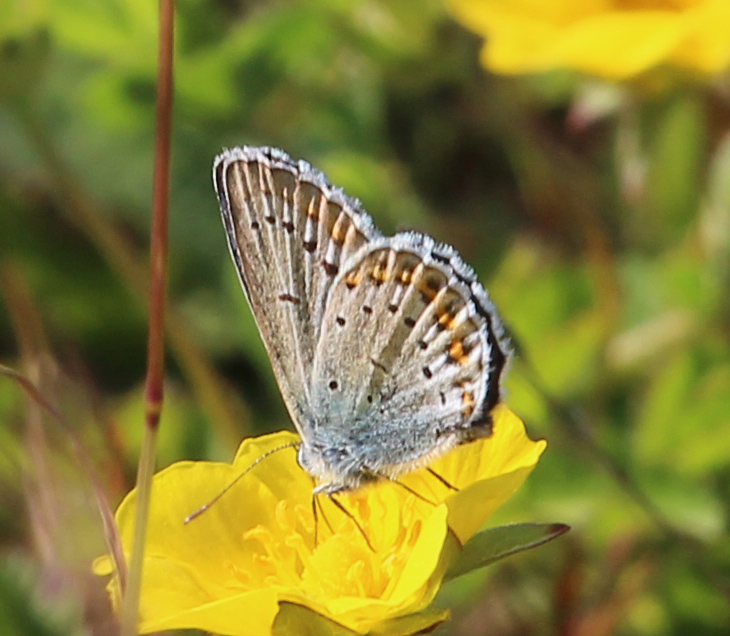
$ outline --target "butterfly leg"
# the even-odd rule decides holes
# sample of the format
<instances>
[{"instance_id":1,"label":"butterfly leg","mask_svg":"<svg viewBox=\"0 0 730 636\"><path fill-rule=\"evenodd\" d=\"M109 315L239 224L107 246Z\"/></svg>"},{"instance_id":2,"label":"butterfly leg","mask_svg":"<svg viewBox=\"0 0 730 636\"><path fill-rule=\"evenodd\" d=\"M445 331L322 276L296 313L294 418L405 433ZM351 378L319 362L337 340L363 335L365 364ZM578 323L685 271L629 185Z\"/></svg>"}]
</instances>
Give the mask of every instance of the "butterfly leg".
<instances>
[{"instance_id":1,"label":"butterfly leg","mask_svg":"<svg viewBox=\"0 0 730 636\"><path fill-rule=\"evenodd\" d=\"M334 534L334 530L325 513L320 500L318 498L318 494L315 490L312 494L312 509L314 520L314 542L315 548L318 544L318 540L319 518L320 514L326 525L332 534Z\"/></svg>"},{"instance_id":2,"label":"butterfly leg","mask_svg":"<svg viewBox=\"0 0 730 636\"><path fill-rule=\"evenodd\" d=\"M427 467L426 470L432 475L436 478L445 486L449 489L458 492L459 488L455 487L443 477L431 468Z\"/></svg>"},{"instance_id":3,"label":"butterfly leg","mask_svg":"<svg viewBox=\"0 0 730 636\"><path fill-rule=\"evenodd\" d=\"M348 510L345 507L339 500L334 497L335 493L328 493L329 500L351 520L354 524L363 538L369 549L375 554L375 551L367 535L361 525L352 513Z\"/></svg>"},{"instance_id":4,"label":"butterfly leg","mask_svg":"<svg viewBox=\"0 0 730 636\"><path fill-rule=\"evenodd\" d=\"M316 548L318 545L318 535L319 521L318 508L317 495L314 493L312 493L312 498L311 502L313 518L314 522L314 547Z\"/></svg>"},{"instance_id":5,"label":"butterfly leg","mask_svg":"<svg viewBox=\"0 0 730 636\"><path fill-rule=\"evenodd\" d=\"M435 506L438 504L433 501L422 495L412 488L404 483L398 480L393 477L386 474L381 474L382 478L402 488L419 499L431 505Z\"/></svg>"}]
</instances>

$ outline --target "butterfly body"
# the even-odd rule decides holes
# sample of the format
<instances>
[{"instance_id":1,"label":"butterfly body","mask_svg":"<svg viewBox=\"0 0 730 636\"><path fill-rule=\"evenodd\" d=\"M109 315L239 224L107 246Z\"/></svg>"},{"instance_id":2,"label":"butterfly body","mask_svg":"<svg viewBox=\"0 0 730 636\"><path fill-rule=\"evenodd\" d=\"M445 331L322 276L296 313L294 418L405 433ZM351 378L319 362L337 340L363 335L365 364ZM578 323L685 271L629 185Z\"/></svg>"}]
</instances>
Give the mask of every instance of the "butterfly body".
<instances>
[{"instance_id":1,"label":"butterfly body","mask_svg":"<svg viewBox=\"0 0 730 636\"><path fill-rule=\"evenodd\" d=\"M500 398L500 379L510 354L500 321L485 290L454 249L412 231L385 238L356 200L349 198L306 162L295 162L277 149L244 147L225 151L215 161L214 176L229 247L271 361L283 398L302 440L298 462L316 479L316 492L333 493L355 489L374 481L392 478L427 463L456 445L492 434L490 413Z\"/></svg>"}]
</instances>

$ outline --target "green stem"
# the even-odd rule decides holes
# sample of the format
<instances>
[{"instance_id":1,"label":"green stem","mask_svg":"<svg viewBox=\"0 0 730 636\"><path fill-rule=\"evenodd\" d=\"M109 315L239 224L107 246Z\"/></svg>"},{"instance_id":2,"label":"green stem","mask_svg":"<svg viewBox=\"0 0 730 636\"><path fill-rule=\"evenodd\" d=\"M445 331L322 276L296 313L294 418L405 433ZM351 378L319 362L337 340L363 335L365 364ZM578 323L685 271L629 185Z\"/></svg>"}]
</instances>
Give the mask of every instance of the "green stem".
<instances>
[{"instance_id":1,"label":"green stem","mask_svg":"<svg viewBox=\"0 0 730 636\"><path fill-rule=\"evenodd\" d=\"M158 427L145 426L145 430L137 477L137 499L135 525L131 559L129 564L127 583L124 592L120 624L120 636L135 636L137 632L145 544L146 540L147 522L151 499L151 489L155 466L155 455Z\"/></svg>"}]
</instances>

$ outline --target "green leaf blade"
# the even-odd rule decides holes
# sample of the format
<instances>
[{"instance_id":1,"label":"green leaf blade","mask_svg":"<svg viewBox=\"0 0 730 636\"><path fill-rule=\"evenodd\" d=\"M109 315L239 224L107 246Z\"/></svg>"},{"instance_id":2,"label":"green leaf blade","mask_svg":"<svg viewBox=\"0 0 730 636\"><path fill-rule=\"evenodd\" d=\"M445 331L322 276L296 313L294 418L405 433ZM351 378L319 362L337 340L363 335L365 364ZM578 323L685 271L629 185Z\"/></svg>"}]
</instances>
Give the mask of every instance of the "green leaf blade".
<instances>
[{"instance_id":1,"label":"green leaf blade","mask_svg":"<svg viewBox=\"0 0 730 636\"><path fill-rule=\"evenodd\" d=\"M464 545L459 556L446 573L445 580L450 580L479 568L484 567L509 556L537 547L558 537L570 530L570 526L559 523L545 524L522 523L518 524L510 524L484 530L476 535Z\"/></svg>"}]
</instances>

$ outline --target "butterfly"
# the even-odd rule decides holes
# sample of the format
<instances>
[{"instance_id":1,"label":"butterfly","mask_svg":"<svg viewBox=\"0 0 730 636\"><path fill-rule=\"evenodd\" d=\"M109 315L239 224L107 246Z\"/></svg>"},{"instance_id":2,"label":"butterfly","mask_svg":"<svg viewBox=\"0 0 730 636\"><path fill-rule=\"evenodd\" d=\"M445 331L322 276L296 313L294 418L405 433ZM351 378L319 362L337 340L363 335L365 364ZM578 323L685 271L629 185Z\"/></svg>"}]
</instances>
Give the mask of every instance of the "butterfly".
<instances>
[{"instance_id":1,"label":"butterfly","mask_svg":"<svg viewBox=\"0 0 730 636\"><path fill-rule=\"evenodd\" d=\"M384 237L359 202L329 183L325 175L306 162L294 160L276 148L243 146L223 151L215 160L213 176L231 255L267 351L286 407L300 436L298 462L315 479L315 493L332 494L349 491L423 467L453 447L492 435L491 412L501 399L501 381L511 352L498 312L470 266L466 265L454 248L412 231Z\"/></svg>"}]
</instances>

